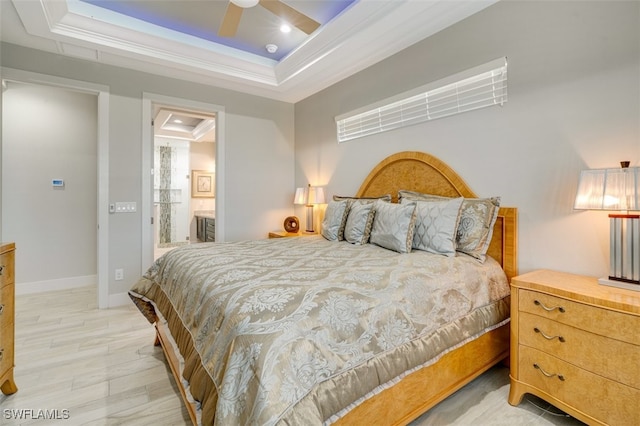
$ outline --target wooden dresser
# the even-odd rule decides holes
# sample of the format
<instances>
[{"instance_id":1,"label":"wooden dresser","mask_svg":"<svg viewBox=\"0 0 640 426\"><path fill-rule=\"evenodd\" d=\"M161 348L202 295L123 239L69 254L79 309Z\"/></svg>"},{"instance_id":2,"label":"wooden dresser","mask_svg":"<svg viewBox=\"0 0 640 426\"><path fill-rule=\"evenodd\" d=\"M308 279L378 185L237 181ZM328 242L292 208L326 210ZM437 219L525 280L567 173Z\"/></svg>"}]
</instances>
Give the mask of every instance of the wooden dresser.
<instances>
[{"instance_id":1,"label":"wooden dresser","mask_svg":"<svg viewBox=\"0 0 640 426\"><path fill-rule=\"evenodd\" d=\"M17 391L13 376L14 360L14 274L14 261L15 245L12 243L0 243L0 390L5 394L11 394Z\"/></svg>"},{"instance_id":2,"label":"wooden dresser","mask_svg":"<svg viewBox=\"0 0 640 426\"><path fill-rule=\"evenodd\" d=\"M509 404L518 405L525 393L534 394L587 424L640 425L640 292L599 285L596 278L542 270L512 278L511 313L511 351Z\"/></svg>"}]
</instances>

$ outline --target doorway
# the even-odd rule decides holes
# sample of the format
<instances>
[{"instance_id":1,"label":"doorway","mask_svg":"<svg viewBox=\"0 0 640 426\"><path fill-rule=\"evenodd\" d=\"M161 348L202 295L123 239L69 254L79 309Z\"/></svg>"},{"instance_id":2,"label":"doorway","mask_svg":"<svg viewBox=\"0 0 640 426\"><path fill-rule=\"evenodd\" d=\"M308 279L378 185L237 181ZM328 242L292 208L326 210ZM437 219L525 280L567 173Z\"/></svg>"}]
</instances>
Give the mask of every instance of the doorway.
<instances>
[{"instance_id":1,"label":"doorway","mask_svg":"<svg viewBox=\"0 0 640 426\"><path fill-rule=\"evenodd\" d=\"M143 145L142 168L143 172L142 193L142 272L143 274L159 255L180 245L198 242L197 216L204 213L213 213L215 217L215 241L224 241L224 134L225 110L223 106L156 94L143 93ZM208 173L213 176L211 194L204 197L194 197L194 172ZM165 179L160 178L162 155L165 162ZM158 244L167 246L158 248Z\"/></svg>"},{"instance_id":2,"label":"doorway","mask_svg":"<svg viewBox=\"0 0 640 426\"><path fill-rule=\"evenodd\" d=\"M209 114L162 105L154 104L154 145L153 168L154 172L153 187L154 259L176 247L201 241L201 235L198 231L198 220L206 215L211 221L215 221L215 134L216 114ZM201 180L200 186L195 180Z\"/></svg>"},{"instance_id":3,"label":"doorway","mask_svg":"<svg viewBox=\"0 0 640 426\"><path fill-rule=\"evenodd\" d=\"M60 114L66 111L74 134L79 121L88 119L73 118L81 108L74 108L68 97L74 93L94 98L95 108L89 120L94 123L93 135L79 136L78 139L93 140L95 144L90 161L82 148L71 157L85 156L76 168L60 157L56 148L44 164L58 165L63 176L50 175L55 170L34 167L35 156L43 154L40 149L29 153L28 179L37 176L32 172L45 172L28 192L28 196L41 202L37 209L26 209L28 213L46 212L54 208L53 202L62 201L62 206L56 210L61 212L70 204L66 198L74 198L83 202L88 201L94 205L85 209L75 208L70 215L65 215L56 222L56 228L79 212L84 214L68 233L56 240L55 250L48 251L43 244L35 243L32 251L22 244L20 262L25 261L29 251L31 257L26 264L33 264L35 257L41 259L40 268L49 272L47 276L20 275L25 281L15 289L20 294L63 289L97 284L98 307L102 309L110 306L108 282L108 181L108 150L109 92L106 86L9 68L2 68L3 82L30 85L43 91L36 95L35 102L43 104L52 100L37 99L45 92L58 90L62 97L62 104L55 106L49 117L56 123L60 123ZM50 254L60 252L60 244L69 244L73 247L78 246L68 237L78 234L76 224L88 222L86 234L96 236L84 252L89 254L92 259L82 262L84 269L58 261ZM80 192L85 179L76 175L76 171L88 165L92 169L93 183L88 195ZM4 189L18 181L4 173L2 179L3 212L7 204L10 191ZM15 230L7 221L12 219L9 213L2 221L3 239L14 238L7 229ZM71 136L67 127L63 132L62 144L67 144ZM49 199L34 195L38 188L48 194ZM31 222L24 214L24 209L18 223ZM36 138L51 142L53 135L48 134L43 138ZM35 229L47 229L42 222ZM53 215L45 215L43 220L51 220ZM33 232L27 232L28 245ZM24 158L19 158L18 163L24 165ZM18 248L23 237L16 242ZM3 109L10 107L3 102ZM16 258L16 270L20 267ZM3 113L3 119L10 119ZM20 136L20 140L26 140L24 136ZM3 162L11 161L4 157ZM40 114L39 119L47 114ZM45 266L51 264L51 269Z\"/></svg>"}]
</instances>

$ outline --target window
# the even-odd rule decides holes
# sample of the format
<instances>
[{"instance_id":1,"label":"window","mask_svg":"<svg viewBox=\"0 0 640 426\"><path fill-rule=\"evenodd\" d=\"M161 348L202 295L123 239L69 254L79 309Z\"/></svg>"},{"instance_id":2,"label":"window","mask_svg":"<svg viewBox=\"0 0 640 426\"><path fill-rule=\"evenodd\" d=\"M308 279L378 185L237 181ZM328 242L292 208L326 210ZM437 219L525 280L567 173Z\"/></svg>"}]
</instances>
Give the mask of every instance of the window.
<instances>
[{"instance_id":1,"label":"window","mask_svg":"<svg viewBox=\"0 0 640 426\"><path fill-rule=\"evenodd\" d=\"M507 62L505 57L421 87L397 96L343 115L336 117L338 143L353 139L456 114L495 105L503 105L507 100Z\"/></svg>"}]
</instances>

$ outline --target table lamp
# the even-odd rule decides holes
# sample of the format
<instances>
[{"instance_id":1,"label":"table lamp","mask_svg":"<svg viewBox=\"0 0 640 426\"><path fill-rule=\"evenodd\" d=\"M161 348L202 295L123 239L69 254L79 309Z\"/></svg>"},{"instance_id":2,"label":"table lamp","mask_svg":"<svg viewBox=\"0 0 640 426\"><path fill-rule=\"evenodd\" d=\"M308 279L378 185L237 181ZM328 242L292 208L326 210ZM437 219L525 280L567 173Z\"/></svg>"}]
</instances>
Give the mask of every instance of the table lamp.
<instances>
[{"instance_id":1,"label":"table lamp","mask_svg":"<svg viewBox=\"0 0 640 426\"><path fill-rule=\"evenodd\" d=\"M315 233L313 215L314 204L321 204L325 203L324 189L321 187L313 187L309 184L307 188L297 188L294 198L294 204L302 205L306 205L306 233Z\"/></svg>"},{"instance_id":2,"label":"table lamp","mask_svg":"<svg viewBox=\"0 0 640 426\"><path fill-rule=\"evenodd\" d=\"M629 167L629 161L622 161L621 168L599 169L585 170L581 172L574 208L578 210L608 210L613 212L609 214L610 222L610 267L608 278L602 278L598 280L600 284L640 291L640 213L630 214L629 211L640 211L640 167Z\"/></svg>"}]
</instances>

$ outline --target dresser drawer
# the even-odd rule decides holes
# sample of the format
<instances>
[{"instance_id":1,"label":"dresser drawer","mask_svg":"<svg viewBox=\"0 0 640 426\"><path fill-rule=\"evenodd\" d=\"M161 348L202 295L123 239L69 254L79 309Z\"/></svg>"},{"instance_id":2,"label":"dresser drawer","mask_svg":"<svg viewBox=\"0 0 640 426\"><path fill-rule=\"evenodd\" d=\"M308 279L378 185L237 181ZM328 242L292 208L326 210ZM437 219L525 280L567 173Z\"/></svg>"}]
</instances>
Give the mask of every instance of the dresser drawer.
<instances>
[{"instance_id":1,"label":"dresser drawer","mask_svg":"<svg viewBox=\"0 0 640 426\"><path fill-rule=\"evenodd\" d=\"M625 425L640 424L640 411L637 406L640 399L640 390L616 382L584 370L550 355L535 349L520 345L519 376L520 380L558 399L580 411L601 421L613 425Z\"/></svg>"},{"instance_id":2,"label":"dresser drawer","mask_svg":"<svg viewBox=\"0 0 640 426\"><path fill-rule=\"evenodd\" d=\"M633 387L640 389L640 346L604 337L539 316L522 312L519 317L519 343L535 348L589 371Z\"/></svg>"},{"instance_id":3,"label":"dresser drawer","mask_svg":"<svg viewBox=\"0 0 640 426\"><path fill-rule=\"evenodd\" d=\"M4 254L0 255L0 288L10 284L14 283L14 251L11 251Z\"/></svg>"},{"instance_id":4,"label":"dresser drawer","mask_svg":"<svg viewBox=\"0 0 640 426\"><path fill-rule=\"evenodd\" d=\"M14 320L14 286L6 286L0 288L0 327L3 327ZM4 341L4 332L1 336Z\"/></svg>"},{"instance_id":5,"label":"dresser drawer","mask_svg":"<svg viewBox=\"0 0 640 426\"><path fill-rule=\"evenodd\" d=\"M2 337L0 340L0 375L2 375L11 368L13 367L14 361L13 356L14 332L13 323L9 324L3 324L0 328L0 332Z\"/></svg>"},{"instance_id":6,"label":"dresser drawer","mask_svg":"<svg viewBox=\"0 0 640 426\"><path fill-rule=\"evenodd\" d=\"M631 343L640 346L640 316L627 314L580 303L534 291L521 289L519 293L519 310L537 315L603 336Z\"/></svg>"}]
</instances>

